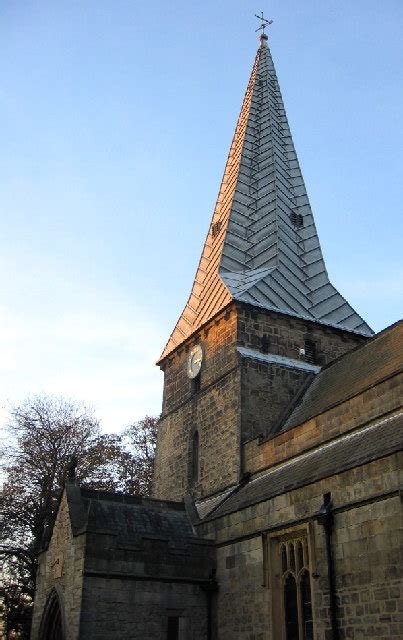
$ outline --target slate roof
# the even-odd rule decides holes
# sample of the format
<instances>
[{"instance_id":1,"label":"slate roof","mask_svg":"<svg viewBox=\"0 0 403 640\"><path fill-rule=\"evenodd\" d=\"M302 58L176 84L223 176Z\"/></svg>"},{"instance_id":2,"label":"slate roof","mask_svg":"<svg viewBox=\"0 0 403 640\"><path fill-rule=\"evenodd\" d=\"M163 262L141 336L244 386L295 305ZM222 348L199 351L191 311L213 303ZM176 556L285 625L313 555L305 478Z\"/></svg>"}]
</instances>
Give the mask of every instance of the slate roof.
<instances>
[{"instance_id":1,"label":"slate roof","mask_svg":"<svg viewBox=\"0 0 403 640\"><path fill-rule=\"evenodd\" d=\"M205 520L213 519L240 510L249 506L319 480L326 477L337 474L360 465L403 449L403 412L395 416L378 421L374 424L355 432L346 434L338 439L322 445L316 449L296 457L269 470L252 479L248 484L241 486L238 491L234 492L213 511Z\"/></svg>"},{"instance_id":2,"label":"slate roof","mask_svg":"<svg viewBox=\"0 0 403 640\"><path fill-rule=\"evenodd\" d=\"M181 582L213 585L212 574L214 567L214 548L211 540L201 538L194 529L184 503L173 502L87 489L79 486L76 482L68 481L65 487L72 531L74 536L86 533L84 575L88 577L113 577L170 582ZM43 549L47 548L53 531L49 531Z\"/></svg>"},{"instance_id":3,"label":"slate roof","mask_svg":"<svg viewBox=\"0 0 403 640\"><path fill-rule=\"evenodd\" d=\"M198 537L188 518L182 503L170 503L142 498L136 498L122 494L106 493L81 489L84 506L88 513L86 530L95 533L104 533L109 532L118 537L120 543L138 545L143 538L151 539L156 538L166 541L170 547L181 548L186 547L191 541L195 541Z\"/></svg>"},{"instance_id":4,"label":"slate roof","mask_svg":"<svg viewBox=\"0 0 403 640\"><path fill-rule=\"evenodd\" d=\"M298 425L357 394L385 379L403 370L403 320L378 334L372 339L341 357L329 365L316 375L298 405L293 411L283 426L282 431Z\"/></svg>"},{"instance_id":5,"label":"slate roof","mask_svg":"<svg viewBox=\"0 0 403 640\"><path fill-rule=\"evenodd\" d=\"M232 485L224 491L209 497L200 500L195 503L196 510L198 515L200 519L204 518L211 512L225 499L235 490L237 489L237 485Z\"/></svg>"},{"instance_id":6,"label":"slate roof","mask_svg":"<svg viewBox=\"0 0 403 640\"><path fill-rule=\"evenodd\" d=\"M263 35L255 60L231 146L217 202L189 299L160 358L164 357L234 299L366 335L372 335L372 331L329 281L309 201L292 138L271 54Z\"/></svg>"},{"instance_id":7,"label":"slate roof","mask_svg":"<svg viewBox=\"0 0 403 640\"><path fill-rule=\"evenodd\" d=\"M69 481L66 485L67 497L72 528L75 535L82 533L109 534L116 536L118 544L139 546L144 539L155 539L166 541L170 548L182 549L193 543L199 543L200 539L189 519L183 503L163 501L117 493L92 490L81 487Z\"/></svg>"}]
</instances>

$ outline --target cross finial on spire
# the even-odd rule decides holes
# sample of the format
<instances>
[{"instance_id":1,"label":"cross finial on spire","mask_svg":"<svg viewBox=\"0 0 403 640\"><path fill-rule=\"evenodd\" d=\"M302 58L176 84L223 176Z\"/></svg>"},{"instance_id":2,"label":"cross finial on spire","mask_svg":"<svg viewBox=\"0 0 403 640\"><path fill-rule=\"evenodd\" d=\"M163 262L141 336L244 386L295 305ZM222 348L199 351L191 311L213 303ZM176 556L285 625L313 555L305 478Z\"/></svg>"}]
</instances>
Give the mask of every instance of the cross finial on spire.
<instances>
[{"instance_id":1,"label":"cross finial on spire","mask_svg":"<svg viewBox=\"0 0 403 640\"><path fill-rule=\"evenodd\" d=\"M269 20L264 17L263 13L262 11L260 15L255 14L255 17L259 19L261 22L260 26L256 29L256 32L261 30L262 31L262 35L265 35L265 28L273 23L273 20Z\"/></svg>"}]
</instances>

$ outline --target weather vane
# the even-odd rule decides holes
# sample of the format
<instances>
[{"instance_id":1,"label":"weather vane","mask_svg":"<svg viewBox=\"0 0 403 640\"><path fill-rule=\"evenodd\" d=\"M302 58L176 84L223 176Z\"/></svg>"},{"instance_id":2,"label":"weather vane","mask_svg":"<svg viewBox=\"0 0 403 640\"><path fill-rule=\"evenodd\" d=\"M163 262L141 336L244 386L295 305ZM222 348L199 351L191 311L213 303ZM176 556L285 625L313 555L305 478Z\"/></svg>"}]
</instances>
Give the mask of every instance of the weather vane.
<instances>
[{"instance_id":1,"label":"weather vane","mask_svg":"<svg viewBox=\"0 0 403 640\"><path fill-rule=\"evenodd\" d=\"M261 30L263 35L265 32L265 28L273 23L273 20L267 20L264 16L262 11L260 15L255 14L255 17L259 19L261 21L261 25L256 29L256 32Z\"/></svg>"}]
</instances>

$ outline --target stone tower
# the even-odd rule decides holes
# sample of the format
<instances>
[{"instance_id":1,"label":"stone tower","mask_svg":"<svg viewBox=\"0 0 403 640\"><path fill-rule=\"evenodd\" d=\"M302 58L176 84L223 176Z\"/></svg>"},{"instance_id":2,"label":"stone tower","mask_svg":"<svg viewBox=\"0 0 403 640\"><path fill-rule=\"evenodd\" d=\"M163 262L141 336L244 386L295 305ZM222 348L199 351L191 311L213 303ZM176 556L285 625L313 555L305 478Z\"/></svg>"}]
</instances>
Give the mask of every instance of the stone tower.
<instances>
[{"instance_id":1,"label":"stone tower","mask_svg":"<svg viewBox=\"0 0 403 640\"><path fill-rule=\"evenodd\" d=\"M178 501L190 493L195 499L220 498L243 478L243 445L253 438L267 439L275 434L319 369L373 335L369 327L329 281L310 205L291 134L266 34L262 34L230 150L219 194L189 299L162 353L159 364L164 372L164 397L158 439L154 493L155 497Z\"/></svg>"}]
</instances>

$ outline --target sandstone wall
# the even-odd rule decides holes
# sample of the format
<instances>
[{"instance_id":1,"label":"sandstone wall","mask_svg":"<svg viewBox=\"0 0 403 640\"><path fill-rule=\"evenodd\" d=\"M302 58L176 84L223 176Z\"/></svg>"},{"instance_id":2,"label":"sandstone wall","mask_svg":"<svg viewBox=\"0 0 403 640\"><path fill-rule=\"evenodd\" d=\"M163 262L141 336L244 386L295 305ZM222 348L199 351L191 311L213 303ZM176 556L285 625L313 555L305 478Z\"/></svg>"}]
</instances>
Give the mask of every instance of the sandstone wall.
<instances>
[{"instance_id":1,"label":"sandstone wall","mask_svg":"<svg viewBox=\"0 0 403 640\"><path fill-rule=\"evenodd\" d=\"M271 465L277 464L308 449L314 447L386 415L392 415L400 410L401 404L403 374L398 374L378 384L358 395L336 406L304 423L293 428L269 440L262 442L256 439L246 443L243 448L244 469L249 472L254 473Z\"/></svg>"},{"instance_id":2,"label":"sandstone wall","mask_svg":"<svg viewBox=\"0 0 403 640\"><path fill-rule=\"evenodd\" d=\"M293 400L311 375L307 372L263 362L250 358L242 358L241 400L242 440L244 442L259 437L267 437L277 432L283 421L285 413Z\"/></svg>"},{"instance_id":3,"label":"sandstone wall","mask_svg":"<svg viewBox=\"0 0 403 640\"><path fill-rule=\"evenodd\" d=\"M340 638L380 638L391 640L399 640L403 635L400 610L402 603L401 521L402 513L399 491L399 473L403 454L395 454L276 497L202 525L201 530L204 535L215 534L217 539L217 577L220 587L216 601L218 640L233 640L249 638L256 640L279 639L283 637L279 621L278 601L270 574L270 567L264 552L267 536L280 540L282 536L302 527L308 527L311 550L311 582L313 595L315 640L330 639L329 592L324 529L315 520L325 493L331 491L335 513L333 539Z\"/></svg>"},{"instance_id":4,"label":"sandstone wall","mask_svg":"<svg viewBox=\"0 0 403 640\"><path fill-rule=\"evenodd\" d=\"M198 585L186 584L171 584L143 581L139 582L113 578L85 578L84 589L82 627L82 639L105 640L121 638L127 640L159 640L167 638L168 616L179 616L179 640L207 640L207 596Z\"/></svg>"},{"instance_id":5,"label":"sandstone wall","mask_svg":"<svg viewBox=\"0 0 403 640\"><path fill-rule=\"evenodd\" d=\"M174 353L165 364L165 385L162 418L159 426L155 474L154 497L171 500L181 500L191 489L196 496L212 493L238 481L240 470L240 372L236 349L236 312L233 306L228 312L222 314L213 321L188 344ZM194 343L202 344L204 355L200 381L200 389L195 392L186 371L189 352ZM192 482L192 438L196 429L199 434L199 477L196 482Z\"/></svg>"},{"instance_id":6,"label":"sandstone wall","mask_svg":"<svg viewBox=\"0 0 403 640\"><path fill-rule=\"evenodd\" d=\"M40 554L31 638L36 640L38 637L42 613L49 595L54 587L57 590L61 604L66 636L66 640L77 640L79 635L85 543L85 535L78 536L73 538L71 530L66 494L64 493L60 505L53 531L52 539L46 552Z\"/></svg>"},{"instance_id":7,"label":"sandstone wall","mask_svg":"<svg viewBox=\"0 0 403 640\"><path fill-rule=\"evenodd\" d=\"M363 342L363 338L349 333L243 305L234 303L220 314L164 361L163 365L165 378L162 416L159 428L155 473L154 496L166 499L180 500L190 491L197 498L217 492L237 482L243 471L241 464L241 443L260 435L267 436L277 428L290 404L309 376L308 372L242 357L236 347L245 347L256 351L298 359L300 350L308 339L315 343L316 361L321 366ZM200 389L196 389L186 373L188 356L191 348L197 342L203 346L204 356L200 379ZM199 434L200 452L200 472L198 482L192 482L192 436L197 428Z\"/></svg>"},{"instance_id":8,"label":"sandstone wall","mask_svg":"<svg viewBox=\"0 0 403 640\"><path fill-rule=\"evenodd\" d=\"M366 338L332 328L240 304L238 304L237 341L238 346L264 353L299 360L304 359L299 356L300 349L304 348L306 339L315 345L315 364L322 367L364 342ZM245 442L259 436L268 437L278 430L297 395L313 375L305 371L265 362L250 358L242 358L242 441Z\"/></svg>"},{"instance_id":9,"label":"sandstone wall","mask_svg":"<svg viewBox=\"0 0 403 640\"><path fill-rule=\"evenodd\" d=\"M306 339L314 342L316 349L316 363L320 366L324 366L353 348L362 344L368 339L364 337L317 323L307 321L239 303L237 306L238 310L238 334L237 341L240 346L260 350L265 350L269 353L299 360L299 349L304 346Z\"/></svg>"}]
</instances>

